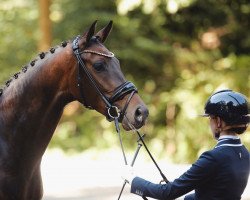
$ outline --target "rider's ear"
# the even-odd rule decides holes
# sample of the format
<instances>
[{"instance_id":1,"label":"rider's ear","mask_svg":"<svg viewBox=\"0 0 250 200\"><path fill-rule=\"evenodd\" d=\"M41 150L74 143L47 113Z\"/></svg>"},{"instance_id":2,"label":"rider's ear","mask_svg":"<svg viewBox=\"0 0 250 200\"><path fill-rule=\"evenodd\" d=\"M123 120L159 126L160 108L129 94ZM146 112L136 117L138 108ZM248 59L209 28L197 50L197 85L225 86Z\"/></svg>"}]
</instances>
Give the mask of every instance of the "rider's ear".
<instances>
[{"instance_id":1,"label":"rider's ear","mask_svg":"<svg viewBox=\"0 0 250 200\"><path fill-rule=\"evenodd\" d=\"M220 117L216 117L216 121L218 129L219 127L220 129L222 125L222 121Z\"/></svg>"},{"instance_id":2,"label":"rider's ear","mask_svg":"<svg viewBox=\"0 0 250 200\"><path fill-rule=\"evenodd\" d=\"M88 31L83 34L83 36L85 39L86 43L88 43L94 34L95 32L97 20L95 21L94 21L88 30Z\"/></svg>"},{"instance_id":3,"label":"rider's ear","mask_svg":"<svg viewBox=\"0 0 250 200\"><path fill-rule=\"evenodd\" d=\"M107 26L106 26L97 33L96 36L98 36L100 40L100 42L104 43L110 32L112 28L113 22L114 21L110 21Z\"/></svg>"}]
</instances>

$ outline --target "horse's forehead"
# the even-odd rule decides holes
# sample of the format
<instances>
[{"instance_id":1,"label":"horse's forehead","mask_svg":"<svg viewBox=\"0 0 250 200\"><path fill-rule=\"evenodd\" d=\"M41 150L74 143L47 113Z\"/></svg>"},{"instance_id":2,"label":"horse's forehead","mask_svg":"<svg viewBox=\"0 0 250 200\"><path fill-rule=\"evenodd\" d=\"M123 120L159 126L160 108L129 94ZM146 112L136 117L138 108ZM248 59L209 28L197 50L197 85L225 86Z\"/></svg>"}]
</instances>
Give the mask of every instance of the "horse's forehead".
<instances>
[{"instance_id":1,"label":"horse's forehead","mask_svg":"<svg viewBox=\"0 0 250 200\"><path fill-rule=\"evenodd\" d=\"M108 47L106 47L101 43L97 42L99 43L95 43L90 46L89 49L92 50L101 52L106 53L111 52L106 48Z\"/></svg>"}]
</instances>

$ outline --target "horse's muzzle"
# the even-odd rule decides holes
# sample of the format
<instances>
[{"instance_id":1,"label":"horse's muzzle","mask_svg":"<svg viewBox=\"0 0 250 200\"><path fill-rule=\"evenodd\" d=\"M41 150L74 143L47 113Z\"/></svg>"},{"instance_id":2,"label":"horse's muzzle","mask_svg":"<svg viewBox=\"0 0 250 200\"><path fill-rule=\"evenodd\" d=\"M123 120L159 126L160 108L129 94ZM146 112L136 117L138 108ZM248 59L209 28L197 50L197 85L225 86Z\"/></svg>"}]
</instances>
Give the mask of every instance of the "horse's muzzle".
<instances>
[{"instance_id":1,"label":"horse's muzzle","mask_svg":"<svg viewBox=\"0 0 250 200\"><path fill-rule=\"evenodd\" d=\"M143 103L138 105L134 108L132 105L131 107L129 106L127 111L122 121L123 128L128 131L134 129L138 129L145 125L146 120L149 114L149 112L146 106Z\"/></svg>"}]
</instances>

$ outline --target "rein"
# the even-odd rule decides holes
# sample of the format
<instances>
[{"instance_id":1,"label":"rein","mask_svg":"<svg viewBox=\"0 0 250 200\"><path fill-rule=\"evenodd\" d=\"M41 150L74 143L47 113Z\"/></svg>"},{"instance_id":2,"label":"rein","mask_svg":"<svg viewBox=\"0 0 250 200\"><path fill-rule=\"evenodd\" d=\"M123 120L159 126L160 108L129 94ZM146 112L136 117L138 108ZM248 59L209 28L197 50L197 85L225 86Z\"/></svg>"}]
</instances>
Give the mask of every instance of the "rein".
<instances>
[{"instance_id":1,"label":"rein","mask_svg":"<svg viewBox=\"0 0 250 200\"><path fill-rule=\"evenodd\" d=\"M160 182L160 183L165 182L165 183L169 183L169 181L163 173L155 160L148 148L144 141L143 137L146 135L141 135L139 131L131 124L129 120L126 116L125 114L125 119L127 120L129 125L134 132L136 132L140 140L145 148L151 159L155 165L163 179Z\"/></svg>"},{"instance_id":2,"label":"rein","mask_svg":"<svg viewBox=\"0 0 250 200\"><path fill-rule=\"evenodd\" d=\"M142 145L143 145L151 159L159 172L162 178L163 179L159 182L161 183L165 182L166 184L170 182L169 181L163 173L148 148L145 142L144 141L145 134L141 135L139 131L135 128L129 120L125 114L124 116L126 120L127 120L128 124L133 131L137 133L138 137L137 144L138 142L138 145L132 161L130 166L133 167L134 164L137 156ZM122 142L120 135L120 129L115 128L118 134L121 146L124 159L126 165L128 164L126 158L125 153L124 155L124 150ZM124 181L123 185L122 186L121 190L118 197L118 200L120 200L120 198L124 189L125 186L127 182L128 181ZM143 200L148 200L145 196L141 196ZM120 126L119 125L115 123L116 126Z\"/></svg>"}]
</instances>

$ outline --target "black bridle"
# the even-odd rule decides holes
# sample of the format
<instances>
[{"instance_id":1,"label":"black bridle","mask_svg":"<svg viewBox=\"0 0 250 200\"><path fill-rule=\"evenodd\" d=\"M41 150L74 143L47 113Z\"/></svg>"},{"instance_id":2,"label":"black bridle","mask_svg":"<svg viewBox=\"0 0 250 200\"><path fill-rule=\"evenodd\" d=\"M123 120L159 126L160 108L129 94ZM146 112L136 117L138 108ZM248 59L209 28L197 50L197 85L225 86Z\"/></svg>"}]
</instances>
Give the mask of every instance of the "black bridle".
<instances>
[{"instance_id":1,"label":"black bridle","mask_svg":"<svg viewBox=\"0 0 250 200\"><path fill-rule=\"evenodd\" d=\"M128 106L134 94L137 93L137 89L133 83L129 81L127 81L123 83L115 89L111 97L107 97L100 89L100 88L97 83L97 82L93 77L86 66L83 59L82 60L81 54L86 53L90 53L97 54L102 56L111 58L115 56L114 55L111 51L110 54L105 54L100 52L89 50L85 50L81 51L79 46L79 42L80 36L78 36L73 40L72 47L73 51L77 59L78 63L77 83L80 90L80 92L81 100L85 107L92 109L91 105L86 103L86 99L83 91L82 78L82 72L83 70L94 88L105 104L107 109L107 114L106 116L109 121L116 119L120 122L122 121L125 114ZM130 94L122 110L119 110L117 106L114 105L115 102L124 98L127 94Z\"/></svg>"},{"instance_id":2,"label":"black bridle","mask_svg":"<svg viewBox=\"0 0 250 200\"><path fill-rule=\"evenodd\" d=\"M111 97L107 97L100 89L96 81L91 74L85 64L84 61L81 56L82 53L91 53L99 55L110 58L114 57L114 55L111 51L110 54L106 54L99 52L91 50L86 50L80 51L79 42L80 36L78 36L73 40L72 47L73 51L77 59L78 63L77 83L80 91L81 100L85 107L92 109L92 106L86 103L83 91L82 78L81 74L82 70L83 70L94 88L101 98L106 105L107 111L106 118L110 121L114 121L115 123L116 130L118 134L122 151L125 164L127 164L127 161L122 141L120 133L119 122L121 122L123 119L126 113L127 108L134 94L137 93L137 89L133 83L128 81L127 81L123 83L115 89ZM125 105L121 111L118 108L114 103L119 100L125 97L128 94L130 94L126 101Z\"/></svg>"},{"instance_id":3,"label":"black bridle","mask_svg":"<svg viewBox=\"0 0 250 200\"><path fill-rule=\"evenodd\" d=\"M138 137L138 141L143 143L138 143L138 147L135 154L134 158L131 164L132 167L134 163L142 144L143 145L160 173L160 174L165 182L168 183L168 180L162 172L152 155L148 149L143 139L143 137L139 132L132 124L129 120L126 115L126 111L129 104L134 94L138 92L136 86L131 82L127 81L123 83L115 89L111 97L107 97L100 89L98 85L86 66L83 59L81 58L81 54L86 53L91 53L111 58L115 56L112 52L108 52L111 54L106 54L99 52L91 50L86 50L80 51L79 42L80 36L78 36L73 40L72 47L73 51L77 59L78 63L77 83L80 91L80 95L83 103L85 107L92 109L92 106L86 103L84 95L83 90L81 71L83 70L93 86L96 91L100 96L106 105L107 109L107 113L106 118L110 121L114 120L115 124L116 130L118 134L125 164L125 165L129 165L128 164L125 154L120 132L119 124L123 119L125 117L131 129L137 133ZM130 94L126 101L126 102L122 110L120 111L117 106L114 105L115 102L124 98L128 94ZM126 182L124 182L122 189L119 195L118 200L120 199L121 195L126 184ZM145 200L148 199L144 196L141 197Z\"/></svg>"}]
</instances>

